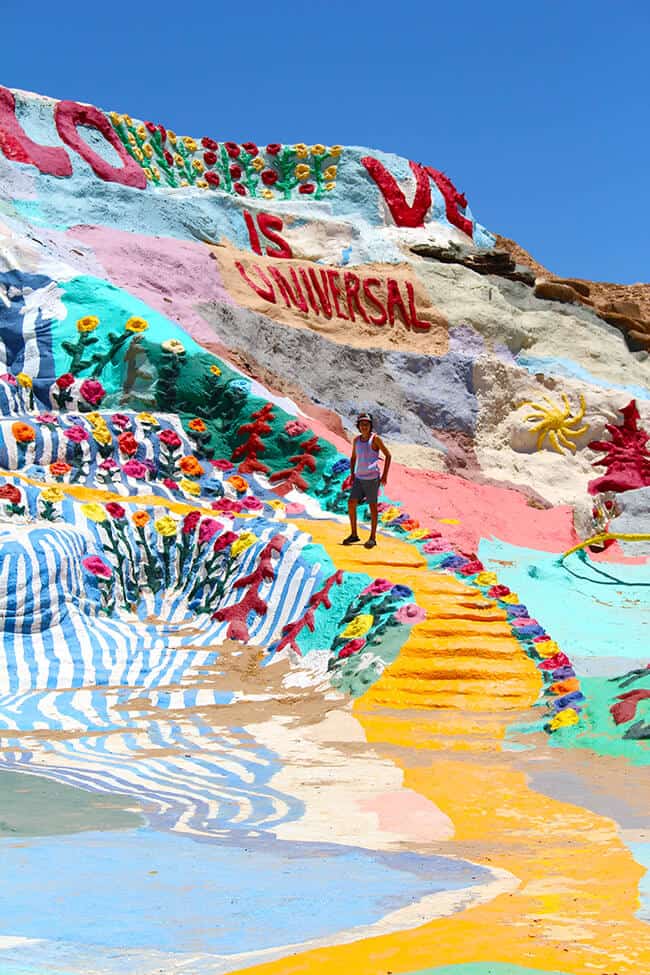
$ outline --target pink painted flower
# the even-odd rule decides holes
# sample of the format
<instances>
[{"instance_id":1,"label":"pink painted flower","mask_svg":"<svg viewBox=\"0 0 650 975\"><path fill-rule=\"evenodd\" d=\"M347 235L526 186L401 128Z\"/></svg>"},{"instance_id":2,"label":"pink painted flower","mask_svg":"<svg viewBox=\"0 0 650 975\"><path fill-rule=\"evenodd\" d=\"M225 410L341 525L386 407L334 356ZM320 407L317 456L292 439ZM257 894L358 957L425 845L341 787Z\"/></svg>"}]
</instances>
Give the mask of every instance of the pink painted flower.
<instances>
[{"instance_id":1,"label":"pink painted flower","mask_svg":"<svg viewBox=\"0 0 650 975\"><path fill-rule=\"evenodd\" d=\"M233 469L234 465L231 461L223 459L216 460L212 460L211 462L214 467L222 471L228 471Z\"/></svg>"},{"instance_id":2,"label":"pink painted flower","mask_svg":"<svg viewBox=\"0 0 650 975\"><path fill-rule=\"evenodd\" d=\"M197 511L193 511L188 513L183 520L182 527L182 532L185 534L190 534L195 530L200 520L200 512Z\"/></svg>"},{"instance_id":3,"label":"pink painted flower","mask_svg":"<svg viewBox=\"0 0 650 975\"><path fill-rule=\"evenodd\" d=\"M243 498L241 502L242 506L246 509L250 511L255 511L263 509L263 503L257 498L251 495L250 495Z\"/></svg>"},{"instance_id":4,"label":"pink painted flower","mask_svg":"<svg viewBox=\"0 0 650 975\"><path fill-rule=\"evenodd\" d=\"M179 490L179 486L177 482L170 478L165 478L162 483L167 488L172 491L176 491Z\"/></svg>"},{"instance_id":5,"label":"pink painted flower","mask_svg":"<svg viewBox=\"0 0 650 975\"><path fill-rule=\"evenodd\" d=\"M338 655L338 659L344 659L360 651L365 645L367 641L363 638L357 638L347 642L339 652Z\"/></svg>"},{"instance_id":6,"label":"pink painted flower","mask_svg":"<svg viewBox=\"0 0 650 975\"><path fill-rule=\"evenodd\" d=\"M97 405L104 398L106 391L99 381L92 379L86 379L81 384L79 390L80 394L84 400L92 405Z\"/></svg>"},{"instance_id":7,"label":"pink painted flower","mask_svg":"<svg viewBox=\"0 0 650 975\"><path fill-rule=\"evenodd\" d=\"M111 421L114 427L122 431L127 430L131 425L131 420L127 414L116 413L111 416Z\"/></svg>"},{"instance_id":8,"label":"pink painted flower","mask_svg":"<svg viewBox=\"0 0 650 975\"><path fill-rule=\"evenodd\" d=\"M126 512L123 506L116 502L110 502L105 505L106 510L111 516L113 519L120 520L124 518L126 514Z\"/></svg>"},{"instance_id":9,"label":"pink painted flower","mask_svg":"<svg viewBox=\"0 0 650 975\"><path fill-rule=\"evenodd\" d=\"M204 518L201 522L199 530L198 541L200 545L205 544L211 540L217 532L221 531L223 527L221 523L211 518Z\"/></svg>"},{"instance_id":10,"label":"pink painted flower","mask_svg":"<svg viewBox=\"0 0 650 975\"><path fill-rule=\"evenodd\" d=\"M43 424L49 425L53 425L57 424L58 420L57 416L51 413L42 413L36 416L36 421Z\"/></svg>"},{"instance_id":11,"label":"pink painted flower","mask_svg":"<svg viewBox=\"0 0 650 975\"><path fill-rule=\"evenodd\" d=\"M287 434L292 437L300 436L308 430L308 426L302 421L298 419L288 420L284 427Z\"/></svg>"},{"instance_id":12,"label":"pink painted flower","mask_svg":"<svg viewBox=\"0 0 650 975\"><path fill-rule=\"evenodd\" d=\"M159 434L159 440L166 446L171 449L175 449L181 446L182 441L178 434L173 429L164 429Z\"/></svg>"},{"instance_id":13,"label":"pink painted flower","mask_svg":"<svg viewBox=\"0 0 650 975\"><path fill-rule=\"evenodd\" d=\"M212 509L225 514L236 514L241 512L242 508L242 502L238 501L232 501L225 498L221 498L211 503Z\"/></svg>"},{"instance_id":14,"label":"pink painted flower","mask_svg":"<svg viewBox=\"0 0 650 975\"><path fill-rule=\"evenodd\" d=\"M286 516L297 516L305 512L305 506L299 503L295 502L291 502L286 505L285 512Z\"/></svg>"},{"instance_id":15,"label":"pink painted flower","mask_svg":"<svg viewBox=\"0 0 650 975\"><path fill-rule=\"evenodd\" d=\"M99 556L88 556L82 560L82 564L88 572L97 577L104 579L111 579L113 572L110 566L105 563Z\"/></svg>"},{"instance_id":16,"label":"pink painted flower","mask_svg":"<svg viewBox=\"0 0 650 975\"><path fill-rule=\"evenodd\" d=\"M362 591L362 595L379 595L386 592L392 588L393 584L385 578L380 578L375 580Z\"/></svg>"},{"instance_id":17,"label":"pink painted flower","mask_svg":"<svg viewBox=\"0 0 650 975\"><path fill-rule=\"evenodd\" d=\"M533 626L540 626L537 620L532 618L526 617L518 617L510 620L510 625L514 628L525 628Z\"/></svg>"},{"instance_id":18,"label":"pink painted flower","mask_svg":"<svg viewBox=\"0 0 650 975\"><path fill-rule=\"evenodd\" d=\"M79 444L88 440L89 436L88 432L82 427L78 425L74 425L64 430L64 436L74 443Z\"/></svg>"},{"instance_id":19,"label":"pink painted flower","mask_svg":"<svg viewBox=\"0 0 650 975\"><path fill-rule=\"evenodd\" d=\"M5 374L0 375L0 381L4 382L12 386L17 386L17 381L12 374L5 373Z\"/></svg>"},{"instance_id":20,"label":"pink painted flower","mask_svg":"<svg viewBox=\"0 0 650 975\"><path fill-rule=\"evenodd\" d=\"M98 465L100 469L104 471L111 472L119 469L119 465L115 461L113 458L106 458Z\"/></svg>"},{"instance_id":21,"label":"pink painted flower","mask_svg":"<svg viewBox=\"0 0 650 975\"><path fill-rule=\"evenodd\" d=\"M122 471L127 475L139 479L145 479L148 473L148 469L146 465L135 459L129 459L122 467Z\"/></svg>"},{"instance_id":22,"label":"pink painted flower","mask_svg":"<svg viewBox=\"0 0 650 975\"><path fill-rule=\"evenodd\" d=\"M452 548L451 544L446 538L441 537L439 538L433 538L426 542L423 547L423 552L426 554L435 554L450 551Z\"/></svg>"},{"instance_id":23,"label":"pink painted flower","mask_svg":"<svg viewBox=\"0 0 650 975\"><path fill-rule=\"evenodd\" d=\"M235 542L239 536L234 532L228 531L218 537L213 546L214 551L218 552L223 550Z\"/></svg>"},{"instance_id":24,"label":"pink painted flower","mask_svg":"<svg viewBox=\"0 0 650 975\"><path fill-rule=\"evenodd\" d=\"M395 619L400 623L408 625L419 623L426 619L426 613L424 609L413 603L409 603L400 607L395 614Z\"/></svg>"}]
</instances>

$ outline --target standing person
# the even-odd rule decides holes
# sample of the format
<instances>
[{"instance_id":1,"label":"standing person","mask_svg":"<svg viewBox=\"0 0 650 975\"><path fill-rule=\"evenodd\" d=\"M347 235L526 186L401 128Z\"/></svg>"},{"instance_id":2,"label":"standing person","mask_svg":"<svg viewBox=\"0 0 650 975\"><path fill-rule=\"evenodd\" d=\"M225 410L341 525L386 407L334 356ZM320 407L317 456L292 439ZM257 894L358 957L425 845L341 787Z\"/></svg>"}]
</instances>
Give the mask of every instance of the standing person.
<instances>
[{"instance_id":1,"label":"standing person","mask_svg":"<svg viewBox=\"0 0 650 975\"><path fill-rule=\"evenodd\" d=\"M357 506L359 501L366 499L369 504L371 515L371 534L363 547L370 550L376 546L376 535L378 516L378 498L379 486L386 484L392 455L379 436L372 433L373 424L372 415L363 412L357 419L357 427L361 434L354 439L350 465L353 481L348 506L351 534L343 540L343 545L349 545L360 541L357 531ZM384 455L384 466L381 475L379 467L379 453Z\"/></svg>"}]
</instances>

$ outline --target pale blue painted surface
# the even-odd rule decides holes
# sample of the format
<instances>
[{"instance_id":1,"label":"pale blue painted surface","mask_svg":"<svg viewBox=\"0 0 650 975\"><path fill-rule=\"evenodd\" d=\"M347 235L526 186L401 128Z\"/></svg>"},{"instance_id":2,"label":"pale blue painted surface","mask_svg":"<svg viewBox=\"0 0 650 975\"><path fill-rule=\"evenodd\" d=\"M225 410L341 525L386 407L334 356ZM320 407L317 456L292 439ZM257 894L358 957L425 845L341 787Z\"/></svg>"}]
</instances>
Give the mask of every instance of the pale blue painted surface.
<instances>
[{"instance_id":1,"label":"pale blue painted surface","mask_svg":"<svg viewBox=\"0 0 650 975\"><path fill-rule=\"evenodd\" d=\"M632 397L642 400L650 400L650 389L632 384L621 384L608 381L594 375L574 361L562 358L533 356L521 353L516 356L516 363L531 373L541 372L550 375L578 379L595 386L602 388L620 390Z\"/></svg>"}]
</instances>

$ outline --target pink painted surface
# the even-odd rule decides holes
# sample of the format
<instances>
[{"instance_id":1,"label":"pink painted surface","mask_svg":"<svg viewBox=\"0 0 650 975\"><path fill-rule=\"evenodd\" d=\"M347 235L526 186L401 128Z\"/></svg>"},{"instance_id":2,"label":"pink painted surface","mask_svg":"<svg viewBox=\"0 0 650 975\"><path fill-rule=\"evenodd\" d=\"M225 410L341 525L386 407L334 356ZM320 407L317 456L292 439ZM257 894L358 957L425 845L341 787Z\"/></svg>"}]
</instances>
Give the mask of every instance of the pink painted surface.
<instances>
[{"instance_id":1,"label":"pink painted surface","mask_svg":"<svg viewBox=\"0 0 650 975\"><path fill-rule=\"evenodd\" d=\"M384 793L376 797L358 801L359 808L366 812L373 812L377 815L378 825L381 830L400 835L407 831L410 842L432 842L450 839L454 834L454 827L449 817L430 801L409 789L403 789Z\"/></svg>"},{"instance_id":2,"label":"pink painted surface","mask_svg":"<svg viewBox=\"0 0 650 975\"><path fill-rule=\"evenodd\" d=\"M108 228L92 226L75 226L66 235L92 248L98 261L104 268L108 279L179 324L198 342L215 345L215 334L196 309L200 303L210 301L233 303L221 283L216 262L210 259L209 250L203 244L178 240L171 238L150 237Z\"/></svg>"}]
</instances>

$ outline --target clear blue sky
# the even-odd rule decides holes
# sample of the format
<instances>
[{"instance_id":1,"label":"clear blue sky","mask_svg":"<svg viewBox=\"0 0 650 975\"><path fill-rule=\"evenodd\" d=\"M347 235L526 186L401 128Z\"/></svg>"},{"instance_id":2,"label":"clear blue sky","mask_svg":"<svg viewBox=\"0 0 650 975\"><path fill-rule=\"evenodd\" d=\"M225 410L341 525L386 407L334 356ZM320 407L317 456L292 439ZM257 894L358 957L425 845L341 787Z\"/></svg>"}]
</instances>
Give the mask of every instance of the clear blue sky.
<instances>
[{"instance_id":1,"label":"clear blue sky","mask_svg":"<svg viewBox=\"0 0 650 975\"><path fill-rule=\"evenodd\" d=\"M562 275L623 282L650 281L650 80L650 5L647 0L564 0L482 2L326 0L310 3L283 0L150 2L116 0L106 3L3 0L0 84L85 102L162 123L182 134L236 140L354 144L387 149L445 170L468 197L476 218L490 229L515 239L548 267Z\"/></svg>"}]
</instances>

